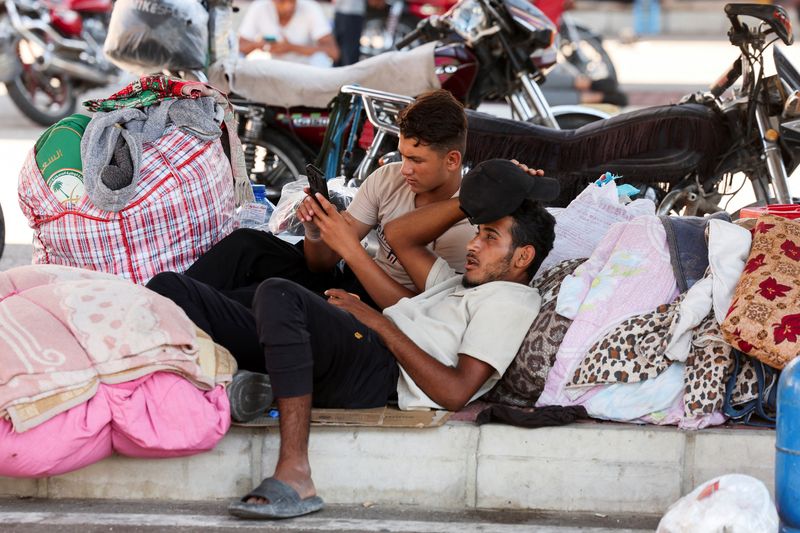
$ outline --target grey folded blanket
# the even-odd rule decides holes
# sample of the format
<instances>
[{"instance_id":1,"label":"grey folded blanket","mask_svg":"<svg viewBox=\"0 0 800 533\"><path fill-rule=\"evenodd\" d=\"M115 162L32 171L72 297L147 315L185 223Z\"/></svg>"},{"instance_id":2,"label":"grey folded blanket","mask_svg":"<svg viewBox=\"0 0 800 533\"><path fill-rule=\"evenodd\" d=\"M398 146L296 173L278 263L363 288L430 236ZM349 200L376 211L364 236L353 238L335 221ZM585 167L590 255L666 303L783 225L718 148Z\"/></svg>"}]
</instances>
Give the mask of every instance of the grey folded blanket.
<instances>
[{"instance_id":1,"label":"grey folded blanket","mask_svg":"<svg viewBox=\"0 0 800 533\"><path fill-rule=\"evenodd\" d=\"M141 109L130 108L96 113L87 126L81 142L81 154L86 194L95 206L106 211L117 212L127 206L135 194L140 175L143 143L156 141L171 123L204 141L218 139L222 133L215 109L216 103L212 96L196 99L184 99L164 100L160 104Z\"/></svg>"}]
</instances>

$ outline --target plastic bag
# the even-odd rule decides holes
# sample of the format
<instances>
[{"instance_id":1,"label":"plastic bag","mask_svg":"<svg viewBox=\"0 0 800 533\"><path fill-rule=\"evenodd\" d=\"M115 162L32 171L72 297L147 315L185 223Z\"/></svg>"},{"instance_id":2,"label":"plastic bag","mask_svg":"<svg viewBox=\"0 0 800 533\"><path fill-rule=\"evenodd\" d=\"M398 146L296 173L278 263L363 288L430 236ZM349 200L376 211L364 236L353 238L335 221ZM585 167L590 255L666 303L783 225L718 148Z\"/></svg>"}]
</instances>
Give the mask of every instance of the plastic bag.
<instances>
[{"instance_id":1,"label":"plastic bag","mask_svg":"<svg viewBox=\"0 0 800 533\"><path fill-rule=\"evenodd\" d=\"M600 186L593 183L589 185L562 211L556 214L555 239L553 248L543 262L535 277L564 260L590 257L596 247L607 231L614 223L631 220L639 216L655 214L655 205L650 199L638 199L625 205L620 202L616 182L610 181Z\"/></svg>"},{"instance_id":2,"label":"plastic bag","mask_svg":"<svg viewBox=\"0 0 800 533\"><path fill-rule=\"evenodd\" d=\"M299 205L307 195L303 189L308 186L308 179L304 176L297 180L286 184L282 189L280 199L269 221L269 229L273 234L286 233L300 236L304 235L304 227L302 223L296 216L296 212ZM336 178L328 181L328 188L331 200L339 211L344 211L349 205L358 189L344 184L344 178Z\"/></svg>"},{"instance_id":3,"label":"plastic bag","mask_svg":"<svg viewBox=\"0 0 800 533\"><path fill-rule=\"evenodd\" d=\"M269 230L269 221L275 209L275 207L266 196L266 187L262 184L252 184L252 189L254 196L254 201L244 203L237 211L236 220L238 228L248 228L268 232Z\"/></svg>"},{"instance_id":4,"label":"plastic bag","mask_svg":"<svg viewBox=\"0 0 800 533\"><path fill-rule=\"evenodd\" d=\"M778 533L779 525L777 512L764 483L750 476L739 474L729 474L711 480L702 484L673 504L658 524L657 533Z\"/></svg>"},{"instance_id":5,"label":"plastic bag","mask_svg":"<svg viewBox=\"0 0 800 533\"><path fill-rule=\"evenodd\" d=\"M114 64L129 72L144 74L157 70L197 70L206 68L207 59L209 14L198 0L116 0L109 24L109 30L104 46L104 53Z\"/></svg>"}]
</instances>

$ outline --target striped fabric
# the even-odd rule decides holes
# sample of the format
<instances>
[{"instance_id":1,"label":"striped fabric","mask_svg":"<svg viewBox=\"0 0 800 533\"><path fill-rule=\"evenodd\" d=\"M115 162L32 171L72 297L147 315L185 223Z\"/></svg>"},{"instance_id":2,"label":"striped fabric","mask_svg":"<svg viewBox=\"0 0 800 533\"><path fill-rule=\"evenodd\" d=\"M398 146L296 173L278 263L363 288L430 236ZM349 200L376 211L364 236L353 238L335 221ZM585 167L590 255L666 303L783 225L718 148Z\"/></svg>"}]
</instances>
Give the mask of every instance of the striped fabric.
<instances>
[{"instance_id":1,"label":"striped fabric","mask_svg":"<svg viewBox=\"0 0 800 533\"><path fill-rule=\"evenodd\" d=\"M230 163L225 155L220 141L204 142L177 129L171 129L155 142L144 144L140 178L137 192L129 205L117 213L100 210L85 195L73 208L62 206L46 185L37 167L32 149L21 171L18 190L20 206L34 232L33 264L55 264L79 267L120 275L136 283L143 284L156 274L163 271L183 272L202 254L232 231L234 220L234 189Z\"/></svg>"}]
</instances>

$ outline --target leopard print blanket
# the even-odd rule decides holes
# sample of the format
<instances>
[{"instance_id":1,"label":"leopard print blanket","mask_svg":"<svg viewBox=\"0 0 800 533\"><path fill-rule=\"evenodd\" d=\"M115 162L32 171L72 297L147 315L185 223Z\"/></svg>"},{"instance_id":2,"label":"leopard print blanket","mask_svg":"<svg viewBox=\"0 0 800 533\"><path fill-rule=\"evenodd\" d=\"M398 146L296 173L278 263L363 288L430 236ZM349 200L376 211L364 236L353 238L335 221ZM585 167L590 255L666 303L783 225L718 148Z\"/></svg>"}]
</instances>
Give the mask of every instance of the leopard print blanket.
<instances>
[{"instance_id":1,"label":"leopard print blanket","mask_svg":"<svg viewBox=\"0 0 800 533\"><path fill-rule=\"evenodd\" d=\"M672 361L664 356L664 350L671 340L673 327L678 321L681 296L670 304L660 306L653 311L628 318L595 343L573 375L570 386L639 382L649 379L653 379L671 365ZM712 310L693 331L690 352L684 366L684 418L691 419L721 411L725 396L726 382L733 368L731 346L725 342ZM737 378L735 401L742 402L751 397L755 385L754 372L744 370Z\"/></svg>"},{"instance_id":2,"label":"leopard print blanket","mask_svg":"<svg viewBox=\"0 0 800 533\"><path fill-rule=\"evenodd\" d=\"M575 259L562 262L549 269L531 283L532 287L538 289L542 299L540 311L531 326L513 361L501 379L482 399L489 402L522 407L532 407L542 393L549 371L552 367L559 347L572 321L559 315L555 311L558 293L561 283L566 276L571 275L574 271L586 259Z\"/></svg>"}]
</instances>

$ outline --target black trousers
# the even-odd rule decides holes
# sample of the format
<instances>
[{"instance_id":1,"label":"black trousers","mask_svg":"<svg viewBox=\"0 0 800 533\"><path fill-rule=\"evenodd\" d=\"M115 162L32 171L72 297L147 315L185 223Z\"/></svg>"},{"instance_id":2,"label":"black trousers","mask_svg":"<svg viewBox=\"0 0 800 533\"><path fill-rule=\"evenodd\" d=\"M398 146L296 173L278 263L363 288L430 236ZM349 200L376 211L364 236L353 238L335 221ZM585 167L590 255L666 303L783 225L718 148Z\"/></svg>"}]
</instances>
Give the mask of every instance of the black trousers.
<instances>
[{"instance_id":1,"label":"black trousers","mask_svg":"<svg viewBox=\"0 0 800 533\"><path fill-rule=\"evenodd\" d=\"M240 368L270 374L275 397L294 397L312 393L314 405L319 407L362 408L382 406L395 397L399 368L393 356L376 334L348 313L331 305L322 297L291 281L275 278L263 282L257 289L252 310L208 285L181 274L168 272L159 274L149 281L148 288L175 301L195 324L232 353Z\"/></svg>"},{"instance_id":2,"label":"black trousers","mask_svg":"<svg viewBox=\"0 0 800 533\"><path fill-rule=\"evenodd\" d=\"M291 280L319 294L330 288L341 288L359 295L363 301L374 307L374 302L349 268L334 268L327 272L312 272L307 267L303 251L303 240L293 245L269 233L251 229L240 229L233 232L200 257L186 272L187 276L220 291L224 295L247 307L251 307L256 288L262 281L272 278L279 278Z\"/></svg>"},{"instance_id":3,"label":"black trousers","mask_svg":"<svg viewBox=\"0 0 800 533\"><path fill-rule=\"evenodd\" d=\"M335 66L346 66L358 62L360 57L360 39L363 29L365 18L363 15L346 14L336 12L334 15L334 23L333 31L335 40L340 51L340 57Z\"/></svg>"},{"instance_id":4,"label":"black trousers","mask_svg":"<svg viewBox=\"0 0 800 533\"><path fill-rule=\"evenodd\" d=\"M263 350L266 367L271 379L274 394L278 398L295 397L312 393L313 406L339 408L366 408L383 406L396 396L399 367L394 357L375 332L364 325L349 313L333 306L318 295L291 281L274 278L265 281L258 288L253 305L259 340Z\"/></svg>"},{"instance_id":5,"label":"black trousers","mask_svg":"<svg viewBox=\"0 0 800 533\"><path fill-rule=\"evenodd\" d=\"M255 318L249 305L245 305L209 285L191 278L187 275L170 272L164 272L153 277L147 284L148 288L173 301L182 308L192 322L211 336L214 341L229 350L237 362L239 368L262 373L266 372L262 351L256 331Z\"/></svg>"}]
</instances>

